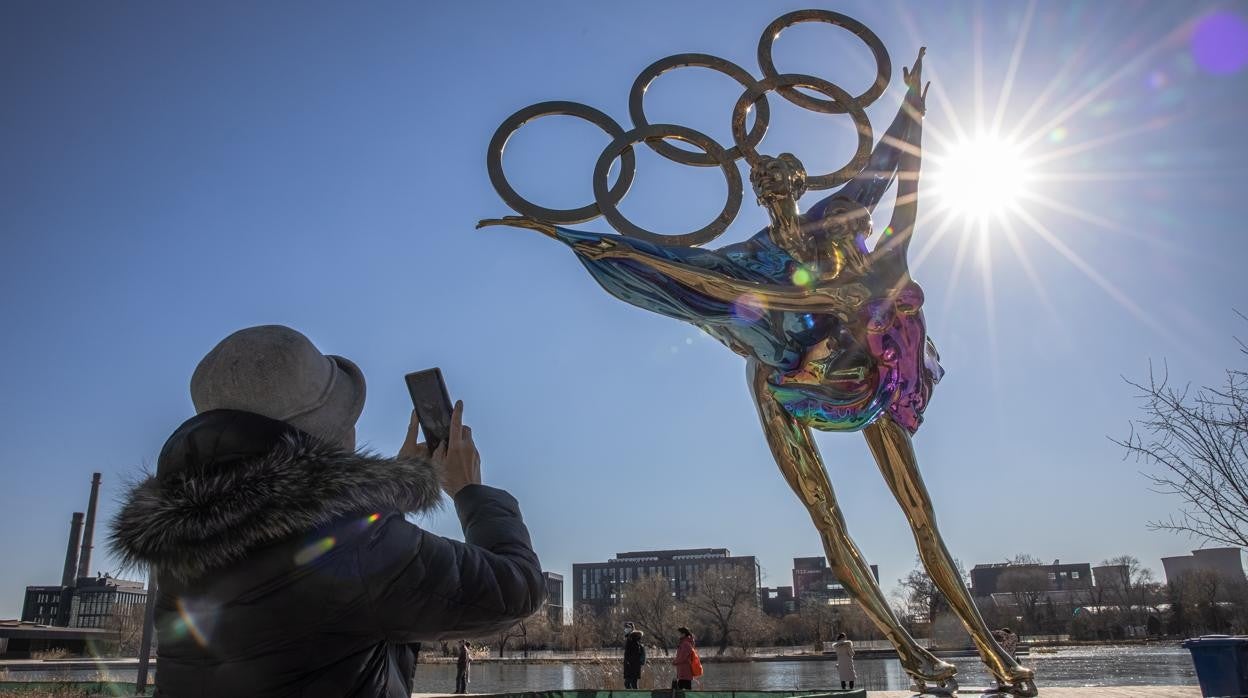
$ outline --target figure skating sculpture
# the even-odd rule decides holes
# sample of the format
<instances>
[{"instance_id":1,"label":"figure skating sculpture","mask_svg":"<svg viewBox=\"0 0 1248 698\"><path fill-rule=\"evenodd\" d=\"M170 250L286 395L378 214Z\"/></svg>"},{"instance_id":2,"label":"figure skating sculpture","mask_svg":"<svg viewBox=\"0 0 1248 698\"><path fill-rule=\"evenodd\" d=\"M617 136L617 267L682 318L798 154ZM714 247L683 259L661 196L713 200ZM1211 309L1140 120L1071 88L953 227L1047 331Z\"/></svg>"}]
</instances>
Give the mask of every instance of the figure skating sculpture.
<instances>
[{"instance_id":1,"label":"figure skating sculpture","mask_svg":"<svg viewBox=\"0 0 1248 698\"><path fill-rule=\"evenodd\" d=\"M922 563L965 627L1001 691L1020 696L1036 696L1032 670L1022 666L996 643L979 613L939 533L929 495L921 477L911 439L943 371L922 319L923 292L908 274L907 253L916 220L926 88L921 84L923 49L910 69L902 69L907 91L897 115L875 149L863 107L884 92L892 66L881 43L865 26L839 13L809 10L781 16L764 33L758 54L765 78L758 82L732 63L700 54L677 55L647 67L634 85L631 107L635 128L627 133L602 113L570 102L543 103L517 112L497 131L489 152L490 175L505 201L525 216L483 220L477 226L506 225L536 230L569 246L606 291L632 305L691 323L747 359L747 379L773 458L813 519L837 579L897 649L901 663L921 692L953 693L956 668L922 648L899 623L848 531L811 431L862 431L884 478L911 525ZM597 204L569 211L540 209L519 198L502 177L501 156L507 137L528 119L551 113L574 114L593 120L615 137L599 159L594 181ZM632 181L631 145L644 141L670 159L696 165L720 165L729 181L729 201L719 219L699 232L662 237L633 226L614 208ZM726 150L702 134L682 127L646 124L640 98L649 82L661 72L686 65L709 67L730 75L747 87L731 118L735 148ZM770 60L771 42L785 27L806 20L841 25L864 39L875 55L880 73L873 88L855 99L831 83L809 76L777 73ZM846 167L830 175L809 176L796 156L763 157L754 150L766 129L765 93L774 90L801 106L828 113L850 113L859 129L859 151ZM740 181L734 160L747 159L753 192L770 217L770 226L745 241L713 250L698 248L727 227L740 203ZM895 180L898 189L891 221L874 237L871 213ZM596 217L601 212L622 235L583 232L557 225ZM846 185L801 214L797 202L808 189L826 189ZM661 140L670 137L700 146L706 155L673 148ZM607 171L617 156L625 161L615 187L608 187ZM793 90L798 86L820 91L827 101ZM746 116L756 106L755 127L747 133Z\"/></svg>"}]
</instances>

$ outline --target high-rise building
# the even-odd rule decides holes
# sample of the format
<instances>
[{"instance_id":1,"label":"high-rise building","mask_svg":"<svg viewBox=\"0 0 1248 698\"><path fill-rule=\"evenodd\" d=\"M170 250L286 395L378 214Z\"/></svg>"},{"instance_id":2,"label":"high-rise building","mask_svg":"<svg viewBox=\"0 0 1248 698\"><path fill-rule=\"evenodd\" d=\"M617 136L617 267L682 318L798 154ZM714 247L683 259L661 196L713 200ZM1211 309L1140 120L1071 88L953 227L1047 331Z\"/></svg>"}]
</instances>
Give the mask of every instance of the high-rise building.
<instances>
[{"instance_id":1,"label":"high-rise building","mask_svg":"<svg viewBox=\"0 0 1248 698\"><path fill-rule=\"evenodd\" d=\"M825 556L793 558L793 583L792 592L799 605L809 603L841 605L852 603L849 595L834 572L828 565ZM872 564L870 568L877 584L879 577L878 566Z\"/></svg>"},{"instance_id":2,"label":"high-rise building","mask_svg":"<svg viewBox=\"0 0 1248 698\"><path fill-rule=\"evenodd\" d=\"M550 572L543 572L543 578L545 582L546 594L546 599L541 610L546 616L550 624L557 630L564 625L564 579L561 574Z\"/></svg>"},{"instance_id":3,"label":"high-rise building","mask_svg":"<svg viewBox=\"0 0 1248 698\"><path fill-rule=\"evenodd\" d=\"M602 562L573 564L574 608L588 607L598 613L618 604L623 588L630 582L649 576L659 576L666 579L675 598L683 599L693 592L699 575L709 569L728 567L738 567L748 570L756 589L760 586L761 570L755 556L733 556L725 548L705 548L701 549L661 550L619 553L612 559Z\"/></svg>"}]
</instances>

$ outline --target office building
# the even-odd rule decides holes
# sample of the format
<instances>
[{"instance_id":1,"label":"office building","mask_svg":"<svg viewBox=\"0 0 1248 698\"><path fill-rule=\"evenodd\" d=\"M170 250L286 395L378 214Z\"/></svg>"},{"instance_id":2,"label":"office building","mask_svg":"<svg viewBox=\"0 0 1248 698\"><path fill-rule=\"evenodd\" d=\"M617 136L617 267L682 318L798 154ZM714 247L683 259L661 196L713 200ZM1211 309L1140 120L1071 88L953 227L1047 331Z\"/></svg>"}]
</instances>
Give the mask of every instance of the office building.
<instances>
[{"instance_id":1,"label":"office building","mask_svg":"<svg viewBox=\"0 0 1248 698\"><path fill-rule=\"evenodd\" d=\"M977 564L970 573L973 596L986 597L994 594L1026 591L1067 592L1090 589L1093 585L1092 569L1090 563L1062 563L1057 559L1051 564L1018 564L1009 562L1003 563Z\"/></svg>"},{"instance_id":2,"label":"office building","mask_svg":"<svg viewBox=\"0 0 1248 698\"><path fill-rule=\"evenodd\" d=\"M684 599L695 590L697 577L710 568L737 567L747 570L754 582L755 590L760 586L761 571L755 556L732 556L726 548L703 548L699 549L660 550L619 553L613 558L604 562L588 563L577 563L573 565L574 608L588 607L598 613L618 604L624 587L631 582L649 576L659 576L666 579L675 598Z\"/></svg>"},{"instance_id":3,"label":"office building","mask_svg":"<svg viewBox=\"0 0 1248 698\"><path fill-rule=\"evenodd\" d=\"M852 603L849 595L823 556L794 558L792 571L793 581L792 592L799 606L808 603L839 605ZM878 565L871 565L870 570L877 584L879 579Z\"/></svg>"}]
</instances>

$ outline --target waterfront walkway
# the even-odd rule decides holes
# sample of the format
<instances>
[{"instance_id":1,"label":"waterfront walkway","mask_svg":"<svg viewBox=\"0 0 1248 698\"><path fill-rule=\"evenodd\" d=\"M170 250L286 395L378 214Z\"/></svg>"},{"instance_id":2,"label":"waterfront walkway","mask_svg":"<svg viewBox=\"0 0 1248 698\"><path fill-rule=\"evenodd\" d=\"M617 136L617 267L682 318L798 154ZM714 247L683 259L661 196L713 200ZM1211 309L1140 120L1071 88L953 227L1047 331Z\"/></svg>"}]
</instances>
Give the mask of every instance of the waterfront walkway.
<instances>
[{"instance_id":1,"label":"waterfront walkway","mask_svg":"<svg viewBox=\"0 0 1248 698\"><path fill-rule=\"evenodd\" d=\"M1199 687L1193 686L1162 686L1156 687L1127 686L1123 687L1040 687L1039 698L1201 698ZM912 698L915 694L910 691L868 691L869 698ZM978 694L974 688L959 689L958 696L969 698Z\"/></svg>"},{"instance_id":2,"label":"waterfront walkway","mask_svg":"<svg viewBox=\"0 0 1248 698\"><path fill-rule=\"evenodd\" d=\"M1201 698L1200 689L1195 686L1121 686L1117 687L1041 687L1038 698ZM867 691L868 698L912 698L916 695L911 691ZM459 698L452 694L430 693L414 693L411 698ZM979 695L979 688L961 688L957 694L963 698L970 698ZM696 695L696 691L687 695Z\"/></svg>"}]
</instances>

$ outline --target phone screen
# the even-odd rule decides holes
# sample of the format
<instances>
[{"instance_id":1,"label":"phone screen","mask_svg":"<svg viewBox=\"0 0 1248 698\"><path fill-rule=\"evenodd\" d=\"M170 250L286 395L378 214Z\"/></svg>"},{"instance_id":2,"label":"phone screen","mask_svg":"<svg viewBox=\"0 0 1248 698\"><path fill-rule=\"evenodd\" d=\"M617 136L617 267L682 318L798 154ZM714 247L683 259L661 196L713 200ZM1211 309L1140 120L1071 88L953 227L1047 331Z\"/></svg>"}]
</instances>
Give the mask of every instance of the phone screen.
<instances>
[{"instance_id":1,"label":"phone screen","mask_svg":"<svg viewBox=\"0 0 1248 698\"><path fill-rule=\"evenodd\" d=\"M432 452L449 439L452 407L440 369L434 368L407 374L405 378L426 443Z\"/></svg>"}]
</instances>

